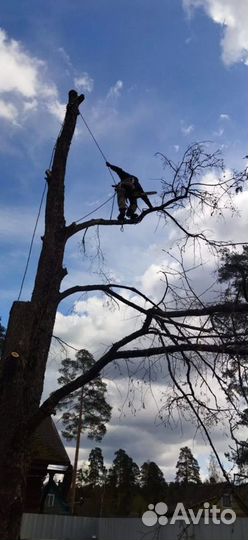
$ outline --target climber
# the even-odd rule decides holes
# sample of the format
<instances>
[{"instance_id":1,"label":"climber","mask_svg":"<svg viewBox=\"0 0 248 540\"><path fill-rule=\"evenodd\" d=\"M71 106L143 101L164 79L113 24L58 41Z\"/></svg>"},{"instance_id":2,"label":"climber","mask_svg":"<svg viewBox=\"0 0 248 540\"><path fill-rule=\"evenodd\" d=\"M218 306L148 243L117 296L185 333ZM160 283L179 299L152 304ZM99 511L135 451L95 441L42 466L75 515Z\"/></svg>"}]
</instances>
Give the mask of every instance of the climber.
<instances>
[{"instance_id":1,"label":"climber","mask_svg":"<svg viewBox=\"0 0 248 540\"><path fill-rule=\"evenodd\" d=\"M138 215L135 213L137 208L137 199L140 198L145 202L150 209L153 207L142 187L139 182L138 178L120 168L120 167L113 165L106 161L106 166L115 172L116 172L120 179L120 183L115 186L114 187L117 193L117 200L119 208L119 214L117 219L122 222L126 216L133 220L137 219ZM127 200L129 202L129 206L127 209Z\"/></svg>"}]
</instances>

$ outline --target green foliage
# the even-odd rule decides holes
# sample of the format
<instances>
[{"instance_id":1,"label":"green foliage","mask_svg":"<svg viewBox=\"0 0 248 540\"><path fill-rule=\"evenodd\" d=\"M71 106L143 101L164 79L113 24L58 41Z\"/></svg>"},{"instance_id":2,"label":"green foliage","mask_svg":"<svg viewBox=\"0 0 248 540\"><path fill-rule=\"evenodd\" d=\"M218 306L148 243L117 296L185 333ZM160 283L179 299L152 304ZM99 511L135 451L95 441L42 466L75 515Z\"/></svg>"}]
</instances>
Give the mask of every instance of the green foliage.
<instances>
[{"instance_id":1,"label":"green foliage","mask_svg":"<svg viewBox=\"0 0 248 540\"><path fill-rule=\"evenodd\" d=\"M220 282L226 284L226 288L224 292L224 298L226 301L243 302L248 301L248 246L244 245L242 252L223 250L222 257L222 263L218 273L218 278ZM247 376L248 358L248 354L237 354L226 361L223 365L223 378L228 382L228 394L233 401L238 394L242 398L244 403L248 404L248 381ZM215 327L224 334L223 341L226 339L230 342L243 344L247 342L248 329L247 314L241 314L233 313L231 317L226 315L220 315L214 319ZM237 450L233 450L227 457L238 465L240 472L244 473L247 469L248 463L248 441L236 441L237 445ZM248 426L248 409L246 405L246 409L240 410L240 425Z\"/></svg>"},{"instance_id":2,"label":"green foliage","mask_svg":"<svg viewBox=\"0 0 248 540\"><path fill-rule=\"evenodd\" d=\"M106 423L111 419L111 407L106 401L105 396L107 389L106 385L98 375L94 380L64 398L59 405L59 410L64 410L62 418L62 421L65 428L62 432L63 437L69 440L76 438L79 426L80 409L82 408L82 413L81 432L87 433L88 438L100 441L106 432ZM61 375L58 380L59 384L63 385L74 380L79 376L87 372L95 363L93 356L86 350L82 349L76 355L75 361L67 358L62 361L62 365L59 371Z\"/></svg>"},{"instance_id":3,"label":"green foliage","mask_svg":"<svg viewBox=\"0 0 248 540\"><path fill-rule=\"evenodd\" d=\"M242 253L232 252L226 249L222 251L222 263L220 267L218 272L218 276L219 282L228 283L228 286L225 292L225 297L234 300L242 299L248 301L248 246L244 245Z\"/></svg>"},{"instance_id":4,"label":"green foliage","mask_svg":"<svg viewBox=\"0 0 248 540\"><path fill-rule=\"evenodd\" d=\"M201 483L200 474L200 470L199 465L197 461L194 457L190 449L186 446L181 448L180 451L179 458L177 462L176 469L177 469L175 481L178 483L186 485L192 483L198 484Z\"/></svg>"}]
</instances>

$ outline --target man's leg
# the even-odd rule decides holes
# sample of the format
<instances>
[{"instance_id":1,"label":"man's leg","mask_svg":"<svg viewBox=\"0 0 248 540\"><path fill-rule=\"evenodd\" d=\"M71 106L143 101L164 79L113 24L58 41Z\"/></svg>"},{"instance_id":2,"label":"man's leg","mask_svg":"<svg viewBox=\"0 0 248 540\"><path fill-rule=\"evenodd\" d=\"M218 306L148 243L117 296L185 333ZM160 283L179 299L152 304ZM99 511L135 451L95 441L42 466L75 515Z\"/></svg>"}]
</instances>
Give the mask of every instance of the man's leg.
<instances>
[{"instance_id":1,"label":"man's leg","mask_svg":"<svg viewBox=\"0 0 248 540\"><path fill-rule=\"evenodd\" d=\"M127 216L131 218L131 219L134 218L134 219L138 217L139 216L135 213L137 209L137 198L135 197L129 197L129 207L127 211Z\"/></svg>"},{"instance_id":2,"label":"man's leg","mask_svg":"<svg viewBox=\"0 0 248 540\"><path fill-rule=\"evenodd\" d=\"M151 203L149 199L146 194L140 194L139 196L147 205L151 210L153 208Z\"/></svg>"},{"instance_id":3,"label":"man's leg","mask_svg":"<svg viewBox=\"0 0 248 540\"><path fill-rule=\"evenodd\" d=\"M119 214L117 218L119 221L123 221L125 217L126 209L126 192L124 187L119 184L116 188L117 197L117 201L119 209Z\"/></svg>"}]
</instances>

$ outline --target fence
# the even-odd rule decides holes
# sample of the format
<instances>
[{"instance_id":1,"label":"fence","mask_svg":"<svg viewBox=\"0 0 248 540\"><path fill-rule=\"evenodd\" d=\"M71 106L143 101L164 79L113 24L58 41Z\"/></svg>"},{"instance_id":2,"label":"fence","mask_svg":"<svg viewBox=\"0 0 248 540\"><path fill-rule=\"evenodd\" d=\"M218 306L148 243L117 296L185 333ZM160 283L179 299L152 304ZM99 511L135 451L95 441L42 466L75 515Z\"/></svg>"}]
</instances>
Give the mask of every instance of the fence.
<instances>
[{"instance_id":1,"label":"fence","mask_svg":"<svg viewBox=\"0 0 248 540\"><path fill-rule=\"evenodd\" d=\"M248 536L248 518L237 518L235 522L231 525L226 525L222 524L216 525L212 523L206 525L201 521L199 524L186 526L180 522L177 522L173 525L169 524L162 526L155 525L152 527L145 526L139 518L101 518L81 517L41 514L24 514L22 523L21 540L32 540L138 540L247 540Z\"/></svg>"}]
</instances>

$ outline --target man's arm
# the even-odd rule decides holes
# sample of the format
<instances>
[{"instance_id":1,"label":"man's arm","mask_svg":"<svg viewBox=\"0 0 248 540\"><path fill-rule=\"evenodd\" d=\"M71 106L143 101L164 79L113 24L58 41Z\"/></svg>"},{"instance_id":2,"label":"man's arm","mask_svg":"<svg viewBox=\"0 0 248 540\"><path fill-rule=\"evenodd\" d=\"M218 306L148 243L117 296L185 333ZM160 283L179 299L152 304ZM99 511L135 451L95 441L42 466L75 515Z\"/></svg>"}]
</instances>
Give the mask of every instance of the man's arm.
<instances>
[{"instance_id":1,"label":"man's arm","mask_svg":"<svg viewBox=\"0 0 248 540\"><path fill-rule=\"evenodd\" d=\"M125 171L121 168L117 166L113 165L108 162L106 162L106 166L110 168L112 170L117 173L121 180L124 180L131 177L132 175L129 173Z\"/></svg>"}]
</instances>

